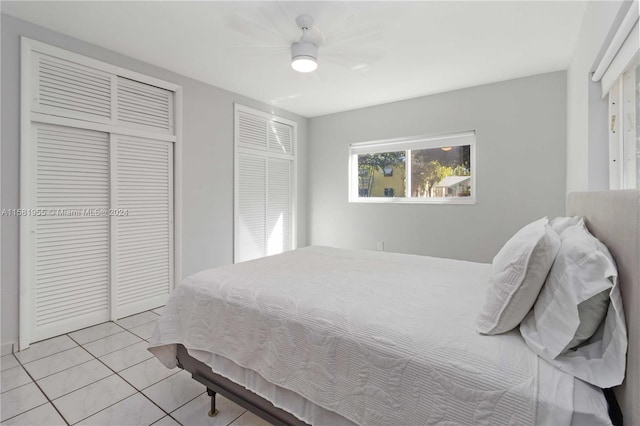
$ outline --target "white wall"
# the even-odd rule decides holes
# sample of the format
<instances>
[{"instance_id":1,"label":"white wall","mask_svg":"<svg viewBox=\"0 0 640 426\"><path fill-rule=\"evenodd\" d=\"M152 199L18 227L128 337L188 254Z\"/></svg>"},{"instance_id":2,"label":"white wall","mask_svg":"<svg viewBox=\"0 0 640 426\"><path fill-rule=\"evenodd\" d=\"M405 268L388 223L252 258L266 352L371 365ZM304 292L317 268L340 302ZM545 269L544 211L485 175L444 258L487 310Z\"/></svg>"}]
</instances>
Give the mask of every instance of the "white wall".
<instances>
[{"instance_id":1,"label":"white wall","mask_svg":"<svg viewBox=\"0 0 640 426\"><path fill-rule=\"evenodd\" d=\"M299 137L298 246L307 245L306 189L307 185L307 119L244 97L45 29L3 14L1 25L2 84L1 177L1 208L19 208L19 112L20 62L19 37L23 35L109 63L181 85L183 89L183 236L182 252L184 276L204 269L232 263L233 250L233 103L237 102L261 110L275 113L298 123ZM19 250L18 218L2 216L1 263L1 344L15 342L18 336Z\"/></svg>"},{"instance_id":2,"label":"white wall","mask_svg":"<svg viewBox=\"0 0 640 426\"><path fill-rule=\"evenodd\" d=\"M631 4L631 1L610 0L612 1L590 1L587 6L573 56L567 72L567 192L605 190L609 188L608 167L608 109L607 100L601 98L600 84L591 82L591 75L603 53L603 48L613 35L619 23Z\"/></svg>"},{"instance_id":3,"label":"white wall","mask_svg":"<svg viewBox=\"0 0 640 426\"><path fill-rule=\"evenodd\" d=\"M310 119L309 130L309 179L310 243L316 245L329 245L350 248L376 249L376 241L384 241L386 250L488 262L511 235L526 223L546 215L552 217L563 214L565 205L566 145L566 95L565 72L555 72L335 114ZM474 130L477 134L476 151L477 205L369 204L348 203L347 185L348 173L348 147L350 143L389 138Z\"/></svg>"}]
</instances>

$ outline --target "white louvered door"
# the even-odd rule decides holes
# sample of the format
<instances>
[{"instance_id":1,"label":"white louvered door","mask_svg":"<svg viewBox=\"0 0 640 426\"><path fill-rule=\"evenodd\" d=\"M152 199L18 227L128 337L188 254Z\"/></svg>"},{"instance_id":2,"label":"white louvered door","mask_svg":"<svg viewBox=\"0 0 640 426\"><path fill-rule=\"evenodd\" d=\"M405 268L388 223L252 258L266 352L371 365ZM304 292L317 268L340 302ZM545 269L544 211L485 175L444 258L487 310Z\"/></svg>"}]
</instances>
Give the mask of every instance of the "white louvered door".
<instances>
[{"instance_id":1,"label":"white louvered door","mask_svg":"<svg viewBox=\"0 0 640 426\"><path fill-rule=\"evenodd\" d=\"M173 160L180 157L178 125L181 87L35 41L22 38L21 134L20 270L20 349L26 348L30 343L110 320L114 320L164 305L180 271L179 250L175 250L176 229L173 216L179 217L180 208L174 204L174 182L180 175Z\"/></svg>"},{"instance_id":2,"label":"white louvered door","mask_svg":"<svg viewBox=\"0 0 640 426\"><path fill-rule=\"evenodd\" d=\"M159 132L168 134L172 134L174 129L173 120L173 92L150 85L118 76L117 81L117 112L116 117L117 123L121 125Z\"/></svg>"},{"instance_id":3,"label":"white louvered door","mask_svg":"<svg viewBox=\"0 0 640 426\"><path fill-rule=\"evenodd\" d=\"M34 124L32 130L37 161L35 204L38 213L35 217L36 227L33 249L34 269L34 340L45 338L109 319L109 218L99 213L109 208L109 134L54 125Z\"/></svg>"},{"instance_id":4,"label":"white louvered door","mask_svg":"<svg viewBox=\"0 0 640 426\"><path fill-rule=\"evenodd\" d=\"M115 317L119 318L156 307L164 303L172 287L173 275L173 143L118 135L114 135L114 176L113 181L114 205L117 215L112 218L114 229L113 283L116 302Z\"/></svg>"},{"instance_id":5,"label":"white louvered door","mask_svg":"<svg viewBox=\"0 0 640 426\"><path fill-rule=\"evenodd\" d=\"M294 125L280 121L269 115L244 107L236 106L235 130L236 140L235 186L236 190L235 215L235 262L241 262L269 255L278 254L293 248L293 235L292 231L294 174Z\"/></svg>"},{"instance_id":6,"label":"white louvered door","mask_svg":"<svg viewBox=\"0 0 640 426\"><path fill-rule=\"evenodd\" d=\"M34 74L31 80L34 96L33 111L103 123L110 123L112 115L111 88L112 76L106 72L68 60L40 53L34 53L32 68Z\"/></svg>"}]
</instances>

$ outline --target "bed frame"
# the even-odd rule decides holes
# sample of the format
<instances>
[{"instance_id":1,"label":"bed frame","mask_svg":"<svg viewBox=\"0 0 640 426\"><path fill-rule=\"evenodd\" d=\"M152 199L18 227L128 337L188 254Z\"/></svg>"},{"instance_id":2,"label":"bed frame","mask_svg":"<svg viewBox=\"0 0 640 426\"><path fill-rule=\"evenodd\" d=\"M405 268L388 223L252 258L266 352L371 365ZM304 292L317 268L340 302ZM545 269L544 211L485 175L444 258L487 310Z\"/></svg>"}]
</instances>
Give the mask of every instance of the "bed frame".
<instances>
[{"instance_id":1,"label":"bed frame","mask_svg":"<svg viewBox=\"0 0 640 426\"><path fill-rule=\"evenodd\" d=\"M577 215L584 217L588 228L593 234L606 244L617 263L621 291L625 312L629 343L627 355L627 364L625 381L611 392L604 392L611 405L616 402L609 397L614 393L626 425L640 425L640 190L617 190L610 191L573 193L569 195L567 205L567 214L571 216ZM179 367L189 371L194 379L206 386L211 399L211 409L208 415L213 416L217 413L215 406L215 394L219 393L234 402L274 425L307 425L289 413L276 407L265 399L237 384L215 373L205 364L191 357L182 345L178 345L177 358Z\"/></svg>"}]
</instances>

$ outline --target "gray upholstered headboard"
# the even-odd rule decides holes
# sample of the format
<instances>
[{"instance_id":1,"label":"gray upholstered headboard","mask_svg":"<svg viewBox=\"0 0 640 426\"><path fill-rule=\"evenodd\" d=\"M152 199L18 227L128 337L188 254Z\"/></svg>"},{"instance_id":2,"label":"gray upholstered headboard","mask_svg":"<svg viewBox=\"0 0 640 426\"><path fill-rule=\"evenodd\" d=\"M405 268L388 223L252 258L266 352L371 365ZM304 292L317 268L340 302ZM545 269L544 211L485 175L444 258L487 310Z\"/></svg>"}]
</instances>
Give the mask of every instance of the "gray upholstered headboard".
<instances>
[{"instance_id":1,"label":"gray upholstered headboard","mask_svg":"<svg viewBox=\"0 0 640 426\"><path fill-rule=\"evenodd\" d=\"M623 384L615 389L615 393L622 410L625 425L640 425L640 190L612 190L611 191L571 193L568 198L567 214L583 216L589 230L607 246L615 259L618 267L620 288L624 306L629 342L627 356L626 378Z\"/></svg>"}]
</instances>

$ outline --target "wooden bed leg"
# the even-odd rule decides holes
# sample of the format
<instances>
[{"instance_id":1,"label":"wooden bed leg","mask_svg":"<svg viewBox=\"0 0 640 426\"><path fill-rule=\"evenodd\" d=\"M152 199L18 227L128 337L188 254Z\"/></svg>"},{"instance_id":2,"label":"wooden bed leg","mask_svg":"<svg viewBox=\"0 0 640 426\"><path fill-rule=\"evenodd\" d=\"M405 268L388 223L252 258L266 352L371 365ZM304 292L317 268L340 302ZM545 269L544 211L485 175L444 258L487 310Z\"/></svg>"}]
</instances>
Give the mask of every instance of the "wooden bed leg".
<instances>
[{"instance_id":1,"label":"wooden bed leg","mask_svg":"<svg viewBox=\"0 0 640 426\"><path fill-rule=\"evenodd\" d=\"M218 410L216 408L216 392L208 388L207 387L207 392L208 394L211 398L211 408L208 414L209 417L213 417L217 415L218 414Z\"/></svg>"}]
</instances>

